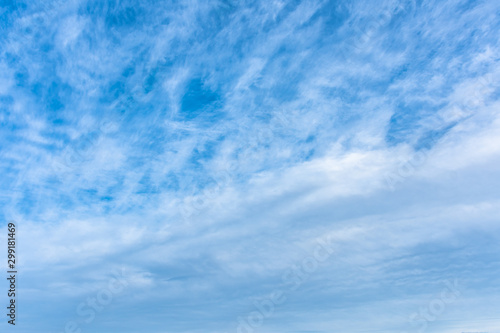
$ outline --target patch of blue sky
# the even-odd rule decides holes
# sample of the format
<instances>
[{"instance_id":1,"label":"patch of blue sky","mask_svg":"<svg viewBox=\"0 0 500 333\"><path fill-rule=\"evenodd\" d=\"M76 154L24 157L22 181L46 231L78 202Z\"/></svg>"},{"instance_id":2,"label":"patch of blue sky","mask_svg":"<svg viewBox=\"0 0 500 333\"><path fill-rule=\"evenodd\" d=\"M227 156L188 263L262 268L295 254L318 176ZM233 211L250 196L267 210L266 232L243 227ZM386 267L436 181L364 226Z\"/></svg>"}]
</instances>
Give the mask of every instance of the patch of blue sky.
<instances>
[{"instance_id":1,"label":"patch of blue sky","mask_svg":"<svg viewBox=\"0 0 500 333\"><path fill-rule=\"evenodd\" d=\"M430 118L435 117L437 112L443 108L444 104L436 106L422 101L411 101L408 103L402 103L397 106L394 113L391 117L388 129L386 135L386 139L389 145L396 145L404 142L412 144L415 139L415 135L422 125L419 120L426 118ZM436 131L442 131L443 129L439 128L439 129L432 130L431 136Z\"/></svg>"},{"instance_id":2,"label":"patch of blue sky","mask_svg":"<svg viewBox=\"0 0 500 333\"><path fill-rule=\"evenodd\" d=\"M188 121L199 117L204 118L208 118L207 120L211 121L214 116L216 119L223 116L221 111L222 107L219 94L206 86L201 78L194 78L187 84L186 91L181 100L179 116L180 118Z\"/></svg>"},{"instance_id":3,"label":"patch of blue sky","mask_svg":"<svg viewBox=\"0 0 500 333\"><path fill-rule=\"evenodd\" d=\"M413 146L415 150L428 149L432 148L441 138L457 124L456 122L450 124L446 124L443 128L425 131L418 139Z\"/></svg>"}]
</instances>

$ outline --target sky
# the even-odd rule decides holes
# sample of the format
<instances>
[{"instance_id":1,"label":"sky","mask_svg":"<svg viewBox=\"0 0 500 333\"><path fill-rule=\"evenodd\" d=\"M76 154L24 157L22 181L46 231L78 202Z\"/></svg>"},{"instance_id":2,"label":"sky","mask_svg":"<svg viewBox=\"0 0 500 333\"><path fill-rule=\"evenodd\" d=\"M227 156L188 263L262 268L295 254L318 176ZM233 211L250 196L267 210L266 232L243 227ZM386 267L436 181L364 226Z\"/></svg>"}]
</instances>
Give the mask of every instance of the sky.
<instances>
[{"instance_id":1,"label":"sky","mask_svg":"<svg viewBox=\"0 0 500 333\"><path fill-rule=\"evenodd\" d=\"M348 332L424 333L500 332L500 57L500 2L455 0L333 1L219 1L37 0L33 1L2 1L0 12L0 240L5 245L9 221L17 225L18 286L16 328L1 320L2 331L62 333L107 332L321 333ZM3 280L1 304L7 306L8 281ZM6 249L1 266L7 271Z\"/></svg>"}]
</instances>

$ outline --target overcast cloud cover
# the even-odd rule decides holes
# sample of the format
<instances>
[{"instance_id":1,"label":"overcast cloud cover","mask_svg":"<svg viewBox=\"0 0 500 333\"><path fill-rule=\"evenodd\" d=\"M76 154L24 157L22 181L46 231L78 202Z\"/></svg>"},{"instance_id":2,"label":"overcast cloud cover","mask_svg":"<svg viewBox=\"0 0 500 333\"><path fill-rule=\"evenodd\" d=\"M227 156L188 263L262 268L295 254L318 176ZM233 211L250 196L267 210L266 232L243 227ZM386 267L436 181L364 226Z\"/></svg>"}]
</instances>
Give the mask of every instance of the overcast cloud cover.
<instances>
[{"instance_id":1,"label":"overcast cloud cover","mask_svg":"<svg viewBox=\"0 0 500 333\"><path fill-rule=\"evenodd\" d=\"M19 231L19 286L17 332L245 332L399 332L500 332L500 40L500 2L451 0L339 1L69 1L4 1L1 8L0 61L0 168L2 245L6 238L6 223L16 221ZM86 302L94 296L106 301L93 309ZM122 287L109 290L116 274L121 275ZM12 329L3 315L2 330ZM269 303L275 294L281 292L279 301Z\"/></svg>"}]
</instances>

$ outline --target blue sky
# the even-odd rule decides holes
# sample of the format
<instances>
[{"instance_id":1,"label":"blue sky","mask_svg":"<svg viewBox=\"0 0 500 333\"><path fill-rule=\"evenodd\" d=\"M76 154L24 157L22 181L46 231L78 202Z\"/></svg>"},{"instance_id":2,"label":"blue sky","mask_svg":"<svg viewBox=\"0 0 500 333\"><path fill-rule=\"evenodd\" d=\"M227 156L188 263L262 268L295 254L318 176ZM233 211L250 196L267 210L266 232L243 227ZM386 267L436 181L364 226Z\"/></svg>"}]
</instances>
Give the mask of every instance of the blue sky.
<instances>
[{"instance_id":1,"label":"blue sky","mask_svg":"<svg viewBox=\"0 0 500 333\"><path fill-rule=\"evenodd\" d=\"M70 1L6 1L1 4L0 65L0 191L2 239L6 239L6 223L14 220L18 226L19 267L18 332L247 332L309 333L338 332L500 332L500 243L500 170L500 41L500 4L496 1L177 1ZM94 297L99 303L94 309L86 302Z\"/></svg>"}]
</instances>

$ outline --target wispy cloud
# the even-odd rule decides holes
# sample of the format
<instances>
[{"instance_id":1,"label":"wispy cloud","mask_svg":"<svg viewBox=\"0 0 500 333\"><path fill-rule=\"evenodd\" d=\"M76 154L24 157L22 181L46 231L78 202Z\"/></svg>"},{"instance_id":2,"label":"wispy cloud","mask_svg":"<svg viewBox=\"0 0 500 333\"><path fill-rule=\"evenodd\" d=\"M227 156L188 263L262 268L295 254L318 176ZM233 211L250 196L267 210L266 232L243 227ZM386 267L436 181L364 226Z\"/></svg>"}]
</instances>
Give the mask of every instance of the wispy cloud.
<instances>
[{"instance_id":1,"label":"wispy cloud","mask_svg":"<svg viewBox=\"0 0 500 333\"><path fill-rule=\"evenodd\" d=\"M411 315L437 298L446 281L459 281L461 296L435 319L426 321L426 332L495 331L493 308L498 308L498 231L500 139L498 4L494 1L384 1L380 3L317 1L260 1L250 3L223 1L154 2L77 0L6 4L2 10L0 45L1 198L3 221L14 220L19 224L23 305L18 331L63 331L70 320L93 332L175 332L238 332L239 318L255 311L255 304L277 290L291 290L282 275L313 253L318 239L330 236L335 253L313 271L261 325L248 326L256 332L412 331ZM106 287L113 272L121 270L127 273L127 288L86 327L74 308Z\"/></svg>"}]
</instances>

